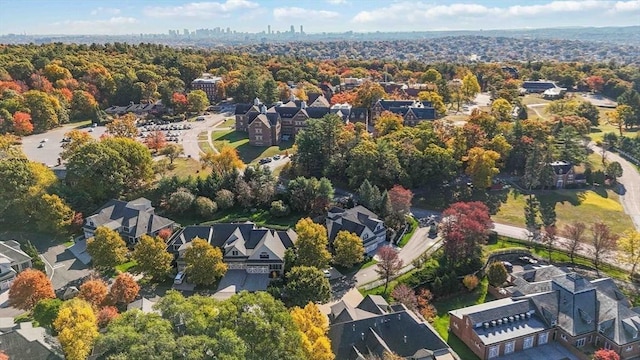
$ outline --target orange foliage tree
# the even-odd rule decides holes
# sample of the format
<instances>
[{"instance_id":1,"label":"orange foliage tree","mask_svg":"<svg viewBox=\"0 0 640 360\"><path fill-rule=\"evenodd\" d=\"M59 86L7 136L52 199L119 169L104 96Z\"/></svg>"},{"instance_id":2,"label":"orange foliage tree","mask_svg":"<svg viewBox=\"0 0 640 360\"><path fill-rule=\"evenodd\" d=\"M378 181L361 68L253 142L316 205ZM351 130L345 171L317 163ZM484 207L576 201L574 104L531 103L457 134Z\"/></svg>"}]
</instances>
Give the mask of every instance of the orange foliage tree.
<instances>
[{"instance_id":1,"label":"orange foliage tree","mask_svg":"<svg viewBox=\"0 0 640 360\"><path fill-rule=\"evenodd\" d=\"M98 325L100 328L104 328L115 318L119 315L118 310L116 307L110 306L106 306L100 310L97 315L97 319Z\"/></svg>"},{"instance_id":2,"label":"orange foliage tree","mask_svg":"<svg viewBox=\"0 0 640 360\"><path fill-rule=\"evenodd\" d=\"M109 295L110 298L113 302L118 303L127 304L133 301L139 293L140 287L132 276L126 273L123 273L117 276L110 290Z\"/></svg>"},{"instance_id":3,"label":"orange foliage tree","mask_svg":"<svg viewBox=\"0 0 640 360\"><path fill-rule=\"evenodd\" d=\"M84 282L80 287L78 296L82 299L86 300L89 303L95 308L100 307L104 302L106 298L108 292L107 285L103 280L99 279L91 279Z\"/></svg>"},{"instance_id":4,"label":"orange foliage tree","mask_svg":"<svg viewBox=\"0 0 640 360\"><path fill-rule=\"evenodd\" d=\"M167 143L166 138L163 132L161 131L153 131L155 132L151 132L145 140L145 143L149 149L154 150L154 152L156 152L165 147Z\"/></svg>"},{"instance_id":5,"label":"orange foliage tree","mask_svg":"<svg viewBox=\"0 0 640 360\"><path fill-rule=\"evenodd\" d=\"M31 310L37 302L43 299L55 298L55 294L51 283L47 276L42 272L34 269L28 269L18 274L11 286L9 293L9 305L22 310Z\"/></svg>"},{"instance_id":6,"label":"orange foliage tree","mask_svg":"<svg viewBox=\"0 0 640 360\"><path fill-rule=\"evenodd\" d=\"M16 135L22 136L32 134L34 127L31 121L31 115L28 113L18 111L13 115L14 127L14 131Z\"/></svg>"}]
</instances>

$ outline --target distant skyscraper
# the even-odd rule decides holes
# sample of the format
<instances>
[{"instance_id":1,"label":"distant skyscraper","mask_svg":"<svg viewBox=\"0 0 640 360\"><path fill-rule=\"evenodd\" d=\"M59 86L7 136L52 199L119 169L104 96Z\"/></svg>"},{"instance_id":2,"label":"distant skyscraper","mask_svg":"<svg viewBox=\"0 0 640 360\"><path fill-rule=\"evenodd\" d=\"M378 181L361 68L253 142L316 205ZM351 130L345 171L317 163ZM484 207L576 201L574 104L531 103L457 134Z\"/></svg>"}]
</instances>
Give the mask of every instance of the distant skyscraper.
<instances>
[{"instance_id":1,"label":"distant skyscraper","mask_svg":"<svg viewBox=\"0 0 640 360\"><path fill-rule=\"evenodd\" d=\"M304 34L303 27L303 25L300 25L300 34Z\"/></svg>"},{"instance_id":2,"label":"distant skyscraper","mask_svg":"<svg viewBox=\"0 0 640 360\"><path fill-rule=\"evenodd\" d=\"M268 25L268 32L266 33L271 34L271 27L272 26Z\"/></svg>"},{"instance_id":3,"label":"distant skyscraper","mask_svg":"<svg viewBox=\"0 0 640 360\"><path fill-rule=\"evenodd\" d=\"M190 35L189 34L189 30L187 29L183 29L183 34L186 36Z\"/></svg>"},{"instance_id":4,"label":"distant skyscraper","mask_svg":"<svg viewBox=\"0 0 640 360\"><path fill-rule=\"evenodd\" d=\"M226 32L229 33L231 33L231 31L230 27L227 27L227 28Z\"/></svg>"},{"instance_id":5,"label":"distant skyscraper","mask_svg":"<svg viewBox=\"0 0 640 360\"><path fill-rule=\"evenodd\" d=\"M296 32L295 31L294 25L291 25L290 27L290 31L292 34Z\"/></svg>"}]
</instances>

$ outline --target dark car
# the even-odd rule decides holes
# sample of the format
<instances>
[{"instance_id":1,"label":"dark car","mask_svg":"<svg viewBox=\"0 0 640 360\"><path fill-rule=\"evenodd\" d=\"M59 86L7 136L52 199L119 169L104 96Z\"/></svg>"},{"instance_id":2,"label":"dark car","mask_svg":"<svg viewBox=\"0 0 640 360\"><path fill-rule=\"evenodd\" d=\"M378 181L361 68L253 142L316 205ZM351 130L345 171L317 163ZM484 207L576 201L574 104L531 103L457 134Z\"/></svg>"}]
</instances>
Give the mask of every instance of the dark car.
<instances>
[{"instance_id":1,"label":"dark car","mask_svg":"<svg viewBox=\"0 0 640 360\"><path fill-rule=\"evenodd\" d=\"M272 162L272 159L270 158L264 158L260 160L259 159L259 164L266 164Z\"/></svg>"}]
</instances>

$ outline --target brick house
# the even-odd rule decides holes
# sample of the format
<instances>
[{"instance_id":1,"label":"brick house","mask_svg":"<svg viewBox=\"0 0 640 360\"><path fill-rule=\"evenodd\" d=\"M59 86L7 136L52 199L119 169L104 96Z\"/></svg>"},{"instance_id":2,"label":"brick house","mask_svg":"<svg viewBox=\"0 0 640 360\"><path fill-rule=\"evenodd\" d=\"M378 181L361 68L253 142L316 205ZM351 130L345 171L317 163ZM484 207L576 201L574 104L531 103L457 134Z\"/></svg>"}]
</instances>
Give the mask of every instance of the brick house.
<instances>
[{"instance_id":1,"label":"brick house","mask_svg":"<svg viewBox=\"0 0 640 360\"><path fill-rule=\"evenodd\" d=\"M572 163L565 161L556 161L549 164L553 170L553 184L556 188L560 189L564 188L569 185L569 186L581 184L586 184L586 177L582 174L576 174L574 166Z\"/></svg>"},{"instance_id":2,"label":"brick house","mask_svg":"<svg viewBox=\"0 0 640 360\"><path fill-rule=\"evenodd\" d=\"M255 146L266 146L279 145L281 138L281 121L278 113L274 111L268 111L265 105L261 105L260 109L260 113L255 116L248 126L249 144Z\"/></svg>"},{"instance_id":3,"label":"brick house","mask_svg":"<svg viewBox=\"0 0 640 360\"><path fill-rule=\"evenodd\" d=\"M551 266L531 268L511 276L512 286L505 289L511 297L461 309L450 311L450 329L477 355L482 359L489 359L543 345L555 341L580 358L587 358L587 353L600 348L613 349L620 355L621 359L630 359L640 357L640 340L637 335L640 330L640 309L631 307L631 303L610 278L604 278L591 280L562 268Z\"/></svg>"}]
</instances>

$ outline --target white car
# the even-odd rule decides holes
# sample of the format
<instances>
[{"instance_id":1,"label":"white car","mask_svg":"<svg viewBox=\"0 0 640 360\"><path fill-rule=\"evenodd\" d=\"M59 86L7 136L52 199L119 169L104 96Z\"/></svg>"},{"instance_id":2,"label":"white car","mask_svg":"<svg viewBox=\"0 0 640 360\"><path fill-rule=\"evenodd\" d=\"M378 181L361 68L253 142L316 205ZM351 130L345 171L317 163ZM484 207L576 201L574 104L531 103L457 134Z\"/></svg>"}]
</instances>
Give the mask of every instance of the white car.
<instances>
[{"instance_id":1,"label":"white car","mask_svg":"<svg viewBox=\"0 0 640 360\"><path fill-rule=\"evenodd\" d=\"M186 276L186 274L182 271L179 271L174 279L174 284L182 284Z\"/></svg>"}]
</instances>

